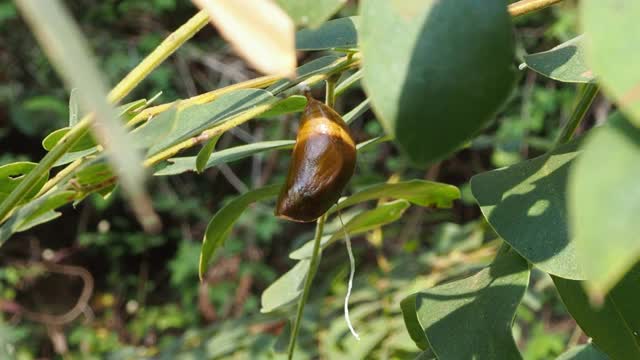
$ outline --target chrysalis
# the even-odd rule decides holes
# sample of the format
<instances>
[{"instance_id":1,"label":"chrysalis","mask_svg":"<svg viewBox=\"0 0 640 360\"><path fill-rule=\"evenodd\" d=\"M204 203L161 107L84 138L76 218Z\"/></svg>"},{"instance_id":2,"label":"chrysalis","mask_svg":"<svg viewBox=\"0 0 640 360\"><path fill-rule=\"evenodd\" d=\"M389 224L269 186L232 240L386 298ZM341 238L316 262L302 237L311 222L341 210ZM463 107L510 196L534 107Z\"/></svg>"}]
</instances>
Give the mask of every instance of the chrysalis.
<instances>
[{"instance_id":1,"label":"chrysalis","mask_svg":"<svg viewBox=\"0 0 640 360\"><path fill-rule=\"evenodd\" d=\"M338 199L354 172L356 161L356 148L346 123L333 109L306 94L308 102L302 116L285 185L281 191L277 203L275 212L276 216L299 222L307 222L314 221L326 212Z\"/></svg>"}]
</instances>

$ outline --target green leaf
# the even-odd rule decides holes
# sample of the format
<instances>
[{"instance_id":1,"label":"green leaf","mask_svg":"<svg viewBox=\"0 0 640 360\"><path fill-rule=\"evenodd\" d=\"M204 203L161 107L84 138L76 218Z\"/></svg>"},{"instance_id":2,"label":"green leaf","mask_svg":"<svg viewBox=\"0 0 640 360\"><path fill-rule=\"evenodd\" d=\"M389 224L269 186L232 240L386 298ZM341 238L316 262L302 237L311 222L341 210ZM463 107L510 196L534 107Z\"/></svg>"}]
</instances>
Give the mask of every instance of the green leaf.
<instances>
[{"instance_id":1,"label":"green leaf","mask_svg":"<svg viewBox=\"0 0 640 360\"><path fill-rule=\"evenodd\" d=\"M65 165L74 161L78 159L92 154L96 152L97 152L97 148L93 147L86 150L79 151L73 152L69 152L65 154L56 161L53 166L54 167Z\"/></svg>"},{"instance_id":2,"label":"green leaf","mask_svg":"<svg viewBox=\"0 0 640 360\"><path fill-rule=\"evenodd\" d=\"M303 111L307 103L306 97L299 95L293 95L279 101L269 110L260 115L259 118L269 118L279 116L285 114L295 113Z\"/></svg>"},{"instance_id":3,"label":"green leaf","mask_svg":"<svg viewBox=\"0 0 640 360\"><path fill-rule=\"evenodd\" d=\"M346 0L276 0L277 4L292 18L295 24L301 26L315 28L319 26L327 20L342 8L346 2Z\"/></svg>"},{"instance_id":4,"label":"green leaf","mask_svg":"<svg viewBox=\"0 0 640 360\"><path fill-rule=\"evenodd\" d=\"M407 328L415 342L423 349L429 346L439 359L519 359L521 356L513 338L511 329L517 307L525 293L529 280L529 265L515 251L509 249L500 253L490 266L469 277L439 285L411 296L403 300L401 308L405 319L409 320Z\"/></svg>"},{"instance_id":5,"label":"green leaf","mask_svg":"<svg viewBox=\"0 0 640 360\"><path fill-rule=\"evenodd\" d=\"M390 184L387 183L374 185L364 189L354 194L339 202L337 206L330 209L329 212L331 213L365 201L382 198L390 198L403 199L420 206L434 206L440 208L448 208L452 206L452 202L460 197L460 192L457 187L447 184L423 180L411 180Z\"/></svg>"},{"instance_id":6,"label":"green leaf","mask_svg":"<svg viewBox=\"0 0 640 360\"><path fill-rule=\"evenodd\" d=\"M141 126L132 131L132 136L136 146L143 149L149 148L154 144L167 136L174 128L178 115L177 107L173 106L152 119Z\"/></svg>"},{"instance_id":7,"label":"green leaf","mask_svg":"<svg viewBox=\"0 0 640 360\"><path fill-rule=\"evenodd\" d=\"M295 266L270 285L261 295L261 313L267 313L273 311L296 300L302 294L305 280L310 266L310 260L302 260L297 262Z\"/></svg>"},{"instance_id":8,"label":"green leaf","mask_svg":"<svg viewBox=\"0 0 640 360\"><path fill-rule=\"evenodd\" d=\"M340 59L340 56L336 55L327 55L306 63L296 69L298 80L295 81L291 79L283 79L268 87L266 90L272 93L276 94L284 90L290 86L295 85L300 78L304 78L321 73L331 66L336 60Z\"/></svg>"},{"instance_id":9,"label":"green leaf","mask_svg":"<svg viewBox=\"0 0 640 360\"><path fill-rule=\"evenodd\" d=\"M343 116L343 120L348 124L349 124L358 118L363 114L370 109L370 99L366 99L363 101Z\"/></svg>"},{"instance_id":10,"label":"green leaf","mask_svg":"<svg viewBox=\"0 0 640 360\"><path fill-rule=\"evenodd\" d=\"M211 167L245 158L258 153L271 150L291 149L296 142L293 140L278 140L276 141L266 141L233 147L215 152L210 156L203 170ZM173 175L196 170L196 157L179 157L169 159L170 164L153 175L160 176Z\"/></svg>"},{"instance_id":11,"label":"green leaf","mask_svg":"<svg viewBox=\"0 0 640 360\"><path fill-rule=\"evenodd\" d=\"M110 165L106 162L104 158L101 158L89 163L85 165L80 169L76 173L75 178L78 184L82 186L90 186L101 183L115 176L112 171Z\"/></svg>"},{"instance_id":12,"label":"green leaf","mask_svg":"<svg viewBox=\"0 0 640 360\"><path fill-rule=\"evenodd\" d=\"M7 196L13 191L24 178L24 176L37 166L37 163L27 162L16 162L0 166L0 203L2 203ZM48 171L26 195L23 199L21 203L23 203L35 196L44 185L48 179Z\"/></svg>"},{"instance_id":13,"label":"green leaf","mask_svg":"<svg viewBox=\"0 0 640 360\"><path fill-rule=\"evenodd\" d=\"M91 129L96 139L105 145L106 153L118 174L118 178L130 199L135 199L131 204L139 216L143 216L145 207L142 203L148 198L144 188L145 172L142 166L142 155L137 151L129 134L124 128L115 109L109 101L120 101L112 95L109 100L107 88L85 38L69 12L60 1L50 1L42 2L30 0L17 3L20 9L49 59L68 87L78 89L77 97L84 113L93 112L94 125ZM143 219L139 219L144 225L148 222Z\"/></svg>"},{"instance_id":14,"label":"green leaf","mask_svg":"<svg viewBox=\"0 0 640 360\"><path fill-rule=\"evenodd\" d=\"M210 140L199 152L196 157L196 170L199 174L203 172L211 155L214 150L217 143L221 135L218 135Z\"/></svg>"},{"instance_id":15,"label":"green leaf","mask_svg":"<svg viewBox=\"0 0 640 360\"><path fill-rule=\"evenodd\" d=\"M388 134L394 136L399 147L417 164L426 164L442 158L463 145L489 122L510 93L515 81L513 29L505 0L473 0L443 1L407 0L403 1L365 0L361 2L359 37L363 60L364 87L381 122Z\"/></svg>"},{"instance_id":16,"label":"green leaf","mask_svg":"<svg viewBox=\"0 0 640 360\"><path fill-rule=\"evenodd\" d=\"M257 106L278 101L270 92L260 89L241 89L226 94L209 103L189 106L184 108L178 108L175 114L168 114L166 118L151 120L133 132L143 139L145 145L150 144L148 155L154 154L191 137L195 136L212 127L220 124ZM153 125L157 120L163 120L161 124Z\"/></svg>"},{"instance_id":17,"label":"green leaf","mask_svg":"<svg viewBox=\"0 0 640 360\"><path fill-rule=\"evenodd\" d=\"M542 75L555 80L563 82L578 83L590 83L595 82L594 74L585 62L583 40L584 36L580 35L547 51L533 54L525 55L524 60L526 66Z\"/></svg>"},{"instance_id":18,"label":"green leaf","mask_svg":"<svg viewBox=\"0 0 640 360\"><path fill-rule=\"evenodd\" d=\"M53 211L57 208L74 200L75 196L75 192L71 191L59 191L57 192L48 194L28 203L20 208L5 221L0 227L0 247L13 233L24 231L44 222L49 221L59 216L60 213Z\"/></svg>"},{"instance_id":19,"label":"green leaf","mask_svg":"<svg viewBox=\"0 0 640 360\"><path fill-rule=\"evenodd\" d=\"M399 200L380 205L374 209L362 212L356 215L346 223L344 228L337 229L333 234L325 235L321 238L321 248L324 249L338 240L343 238L345 230L352 236L366 232L380 227L396 221L401 218L405 211L411 204L405 200ZM290 254L290 258L298 260L311 258L313 251L313 245L314 241L310 240Z\"/></svg>"},{"instance_id":20,"label":"green leaf","mask_svg":"<svg viewBox=\"0 0 640 360\"><path fill-rule=\"evenodd\" d=\"M587 62L598 77L598 81L602 84L604 91L613 98L623 111L636 126L640 126L640 64L637 60L640 53L640 23L637 18L640 13L640 2L619 0L615 1L586 0L581 2L580 16L583 29L585 33L585 45Z\"/></svg>"},{"instance_id":21,"label":"green leaf","mask_svg":"<svg viewBox=\"0 0 640 360\"><path fill-rule=\"evenodd\" d=\"M69 127L74 127L72 126L76 125L79 120L79 108L77 96L77 91L79 91L75 88L71 90L69 100Z\"/></svg>"},{"instance_id":22,"label":"green leaf","mask_svg":"<svg viewBox=\"0 0 640 360\"><path fill-rule=\"evenodd\" d=\"M354 48L358 46L358 24L358 17L347 17L329 21L323 24L317 29L305 29L301 30L296 33L296 49L304 51L315 50L321 50L337 48L343 49Z\"/></svg>"},{"instance_id":23,"label":"green leaf","mask_svg":"<svg viewBox=\"0 0 640 360\"><path fill-rule=\"evenodd\" d=\"M592 295L601 296L609 290L640 257L640 243L638 236L640 232L640 223L637 218L640 213L640 188L637 181L640 177L640 130L628 122L619 112L610 117L608 122L603 126L594 130L585 140L584 153L577 161L570 174L568 195L570 224L577 246L578 258L590 266L585 269L588 281L587 285Z\"/></svg>"},{"instance_id":24,"label":"green leaf","mask_svg":"<svg viewBox=\"0 0 640 360\"><path fill-rule=\"evenodd\" d=\"M556 360L609 360L609 357L596 348L593 344L584 344L572 348L559 356Z\"/></svg>"},{"instance_id":25,"label":"green leaf","mask_svg":"<svg viewBox=\"0 0 640 360\"><path fill-rule=\"evenodd\" d=\"M581 280L586 278L587 270L577 257L576 242L569 236L568 227L566 198L569 167L578 154L579 141L573 141L568 144L559 147L548 154L504 168L487 172L474 176L471 180L471 190L479 205L483 214L499 236L530 262L544 271L565 278Z\"/></svg>"},{"instance_id":26,"label":"green leaf","mask_svg":"<svg viewBox=\"0 0 640 360\"><path fill-rule=\"evenodd\" d=\"M583 331L592 338L595 344L613 359L640 359L640 309L638 305L640 301L640 264L634 267L606 296L601 306L591 304L589 299L583 288L584 282L568 280L556 277L553 278L556 287L567 309Z\"/></svg>"},{"instance_id":27,"label":"green leaf","mask_svg":"<svg viewBox=\"0 0 640 360\"><path fill-rule=\"evenodd\" d=\"M199 274L201 280L207 270L208 264L215 254L218 248L222 246L233 225L248 206L255 202L274 197L279 193L282 184L277 184L253 190L243 194L235 198L216 213L209 222L205 233L201 250L199 262Z\"/></svg>"},{"instance_id":28,"label":"green leaf","mask_svg":"<svg viewBox=\"0 0 640 360\"><path fill-rule=\"evenodd\" d=\"M46 138L42 141L42 145L45 150L50 151L71 129L70 127L66 127L54 131L45 137ZM93 138L90 134L86 134L79 139L77 143L72 146L69 151L72 152L77 152L86 150L97 146Z\"/></svg>"}]
</instances>

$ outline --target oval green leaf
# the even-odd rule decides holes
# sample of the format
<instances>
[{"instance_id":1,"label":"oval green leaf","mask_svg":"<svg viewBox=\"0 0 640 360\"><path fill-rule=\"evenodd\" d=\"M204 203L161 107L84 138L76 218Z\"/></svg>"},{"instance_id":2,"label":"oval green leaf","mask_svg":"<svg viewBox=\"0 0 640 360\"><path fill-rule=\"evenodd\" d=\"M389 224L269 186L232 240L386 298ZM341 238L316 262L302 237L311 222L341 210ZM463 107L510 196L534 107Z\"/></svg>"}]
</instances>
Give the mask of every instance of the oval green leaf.
<instances>
[{"instance_id":1,"label":"oval green leaf","mask_svg":"<svg viewBox=\"0 0 640 360\"><path fill-rule=\"evenodd\" d=\"M234 199L217 212L212 218L208 224L204 237L199 260L199 274L201 280L207 270L208 264L215 254L215 253L223 244L234 223L249 205L255 202L274 197L278 194L282 185L278 184L252 190Z\"/></svg>"},{"instance_id":2,"label":"oval green leaf","mask_svg":"<svg viewBox=\"0 0 640 360\"><path fill-rule=\"evenodd\" d=\"M562 82L577 83L590 83L595 82L594 75L585 62L583 40L584 36L580 35L547 51L524 56L524 61L527 67L546 77Z\"/></svg>"},{"instance_id":3,"label":"oval green leaf","mask_svg":"<svg viewBox=\"0 0 640 360\"><path fill-rule=\"evenodd\" d=\"M485 217L499 236L525 258L543 271L565 278L581 280L586 278L587 268L579 262L575 241L569 236L566 197L569 169L571 164L578 154L579 141L574 141L556 149L548 154L504 168L487 172L474 176L471 180L471 190Z\"/></svg>"},{"instance_id":4,"label":"oval green leaf","mask_svg":"<svg viewBox=\"0 0 640 360\"><path fill-rule=\"evenodd\" d=\"M424 180L411 180L390 184L387 183L374 185L366 188L354 194L339 202L338 205L330 209L329 214L365 201L382 198L390 198L403 199L420 206L434 206L440 208L448 208L452 206L453 201L460 198L460 192L458 188L452 185Z\"/></svg>"},{"instance_id":5,"label":"oval green leaf","mask_svg":"<svg viewBox=\"0 0 640 360\"><path fill-rule=\"evenodd\" d=\"M296 33L296 49L304 51L315 50L322 50L336 48L346 49L358 47L358 24L358 17L346 17L329 21L325 23L317 29L305 29L301 30Z\"/></svg>"},{"instance_id":6,"label":"oval green leaf","mask_svg":"<svg viewBox=\"0 0 640 360\"><path fill-rule=\"evenodd\" d=\"M281 307L289 304L296 300L302 294L305 280L310 266L310 260L303 260L296 263L296 265L270 285L261 295L261 313L267 313L273 311Z\"/></svg>"},{"instance_id":7,"label":"oval green leaf","mask_svg":"<svg viewBox=\"0 0 640 360\"><path fill-rule=\"evenodd\" d=\"M585 36L586 57L589 65L598 76L598 80L602 85L605 93L609 94L629 117L635 126L640 126L640 63L637 58L640 53L640 23L637 18L640 13L640 2L620 0L613 1L591 0L585 0L580 3L581 7L580 16Z\"/></svg>"},{"instance_id":8,"label":"oval green leaf","mask_svg":"<svg viewBox=\"0 0 640 360\"><path fill-rule=\"evenodd\" d=\"M405 211L410 205L409 201L399 200L380 205L374 209L362 212L356 215L345 224L344 229L340 226L333 234L325 235L321 238L321 248L324 249L338 240L344 238L345 231L350 235L357 235L380 227L396 221L401 218ZM298 260L304 259L312 257L314 240L310 240L289 255L290 258Z\"/></svg>"},{"instance_id":9,"label":"oval green leaf","mask_svg":"<svg viewBox=\"0 0 640 360\"><path fill-rule=\"evenodd\" d=\"M359 38L363 59L364 87L372 102L374 110L388 133L394 136L399 147L417 164L426 164L442 158L465 143L491 120L511 91L515 78L513 29L505 0L470 0L448 1L422 0L389 1L385 0L363 0L361 4Z\"/></svg>"},{"instance_id":10,"label":"oval green leaf","mask_svg":"<svg viewBox=\"0 0 640 360\"><path fill-rule=\"evenodd\" d=\"M587 265L587 285L592 295L602 297L640 257L640 243L638 236L640 232L640 223L637 218L640 213L640 188L637 183L640 178L640 130L628 122L621 113L613 114L604 126L593 130L586 140L583 148L585 152L577 161L571 172L569 182L569 215L571 230L575 237L579 258Z\"/></svg>"},{"instance_id":11,"label":"oval green leaf","mask_svg":"<svg viewBox=\"0 0 640 360\"><path fill-rule=\"evenodd\" d=\"M512 325L517 307L525 293L529 280L529 264L513 250L509 249L500 253L490 266L469 277L440 285L413 295L403 300L401 308L411 337L422 350L429 347L439 359L465 360L470 359L517 359L521 357L512 335Z\"/></svg>"},{"instance_id":12,"label":"oval green leaf","mask_svg":"<svg viewBox=\"0 0 640 360\"><path fill-rule=\"evenodd\" d=\"M49 151L61 140L63 136L67 134L71 129L70 127L66 127L54 131L45 137L43 141L42 140L42 145L45 150ZM86 150L95 147L96 143L91 135L87 133L79 139L77 143L72 146L69 151L72 152L77 152Z\"/></svg>"},{"instance_id":13,"label":"oval green leaf","mask_svg":"<svg viewBox=\"0 0 640 360\"><path fill-rule=\"evenodd\" d=\"M605 298L602 306L595 306L591 304L589 298L583 288L584 282L568 280L554 277L553 280L560 295L567 309L584 332L593 339L593 342L613 359L640 359L640 310L638 306L640 302L640 265L637 265L627 274L619 284L615 286Z\"/></svg>"},{"instance_id":14,"label":"oval green leaf","mask_svg":"<svg viewBox=\"0 0 640 360\"><path fill-rule=\"evenodd\" d=\"M301 95L293 95L279 101L269 110L257 117L262 118L269 118L292 113L302 112L307 104L307 98Z\"/></svg>"}]
</instances>

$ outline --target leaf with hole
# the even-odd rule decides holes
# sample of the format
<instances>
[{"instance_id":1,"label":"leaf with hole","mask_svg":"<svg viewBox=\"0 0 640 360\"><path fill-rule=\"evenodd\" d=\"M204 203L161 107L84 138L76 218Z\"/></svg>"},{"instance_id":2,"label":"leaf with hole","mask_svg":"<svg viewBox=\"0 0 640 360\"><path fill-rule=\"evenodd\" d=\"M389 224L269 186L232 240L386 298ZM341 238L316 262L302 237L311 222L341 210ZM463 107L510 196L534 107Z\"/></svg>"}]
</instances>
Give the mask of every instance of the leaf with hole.
<instances>
[{"instance_id":1,"label":"leaf with hole","mask_svg":"<svg viewBox=\"0 0 640 360\"><path fill-rule=\"evenodd\" d=\"M637 60L640 53L640 23L637 18L640 13L640 2L619 0L613 1L591 0L580 1L580 18L585 37L586 59L588 64L598 77L598 82L602 84L604 92L612 97L629 119L636 127L640 127L640 64Z\"/></svg>"},{"instance_id":2,"label":"leaf with hole","mask_svg":"<svg viewBox=\"0 0 640 360\"><path fill-rule=\"evenodd\" d=\"M526 259L545 272L565 278L581 280L587 276L586 264L581 263L577 255L576 240L569 236L566 198L568 183L569 168L578 154L579 139L559 147L545 155L504 168L478 174L471 179L471 190L484 216L499 235Z\"/></svg>"},{"instance_id":3,"label":"leaf with hole","mask_svg":"<svg viewBox=\"0 0 640 360\"><path fill-rule=\"evenodd\" d=\"M213 258L216 252L224 243L233 225L248 206L255 202L265 200L276 196L279 192L282 185L278 184L252 190L235 198L218 211L211 219L206 229L200 254L199 265L199 275L201 280L207 270L209 261Z\"/></svg>"},{"instance_id":4,"label":"leaf with hole","mask_svg":"<svg viewBox=\"0 0 640 360\"><path fill-rule=\"evenodd\" d=\"M24 176L34 169L37 165L37 163L27 162L16 162L0 166L0 203L2 203L5 199L18 185L24 178ZM47 171L44 175L27 194L24 198L21 203L23 203L35 196L44 185L48 179L49 174Z\"/></svg>"},{"instance_id":5,"label":"leaf with hole","mask_svg":"<svg viewBox=\"0 0 640 360\"><path fill-rule=\"evenodd\" d=\"M356 215L345 224L344 229L341 227L332 234L324 234L321 240L321 248L324 249L333 243L343 238L345 231L351 236L357 235L378 228L396 221L401 218L405 211L411 204L405 200L399 200L387 203L378 206L372 210L364 211ZM311 258L313 251L313 246L314 240L310 240L289 255L293 259L301 260L302 259Z\"/></svg>"},{"instance_id":6,"label":"leaf with hole","mask_svg":"<svg viewBox=\"0 0 640 360\"><path fill-rule=\"evenodd\" d=\"M613 359L640 359L640 310L637 306L640 302L640 264L638 264L604 297L602 305L592 305L584 289L584 282L570 280L554 277L553 280L564 304L569 312L584 332L593 339L593 343L605 352Z\"/></svg>"},{"instance_id":7,"label":"leaf with hole","mask_svg":"<svg viewBox=\"0 0 640 360\"><path fill-rule=\"evenodd\" d=\"M529 68L544 76L561 82L578 83L590 83L595 82L594 74L588 66L585 61L584 47L583 42L584 36L580 35L547 51L526 55L524 57L524 63Z\"/></svg>"},{"instance_id":8,"label":"leaf with hole","mask_svg":"<svg viewBox=\"0 0 640 360\"><path fill-rule=\"evenodd\" d=\"M570 172L568 195L569 222L571 231L574 235L579 259L589 266L585 269L588 281L587 285L592 295L602 297L640 258L640 243L638 236L640 232L640 223L637 218L640 213L640 188L636 180L640 178L640 129L635 127L620 113L613 114L604 126L594 129L584 142L583 153Z\"/></svg>"},{"instance_id":9,"label":"leaf with hole","mask_svg":"<svg viewBox=\"0 0 640 360\"><path fill-rule=\"evenodd\" d=\"M358 44L358 17L346 17L329 21L323 24L318 29L305 29L301 30L296 33L296 49L304 51L317 50L323 50L336 48L343 49L355 48Z\"/></svg>"},{"instance_id":10,"label":"leaf with hole","mask_svg":"<svg viewBox=\"0 0 640 360\"><path fill-rule=\"evenodd\" d=\"M442 158L459 148L490 122L510 93L515 81L513 29L505 0L474 0L442 1L408 0L402 1L366 0L361 2L358 32L363 64L363 85L377 115L388 134L394 136L397 144L414 163L424 165Z\"/></svg>"},{"instance_id":11,"label":"leaf with hole","mask_svg":"<svg viewBox=\"0 0 640 360\"><path fill-rule=\"evenodd\" d=\"M402 301L401 306L408 331L418 346L423 349L430 348L439 359L517 359L521 357L512 335L512 327L516 309L525 293L529 280L529 264L513 250L509 249L501 252L490 266L469 277L439 285L407 297Z\"/></svg>"}]
</instances>

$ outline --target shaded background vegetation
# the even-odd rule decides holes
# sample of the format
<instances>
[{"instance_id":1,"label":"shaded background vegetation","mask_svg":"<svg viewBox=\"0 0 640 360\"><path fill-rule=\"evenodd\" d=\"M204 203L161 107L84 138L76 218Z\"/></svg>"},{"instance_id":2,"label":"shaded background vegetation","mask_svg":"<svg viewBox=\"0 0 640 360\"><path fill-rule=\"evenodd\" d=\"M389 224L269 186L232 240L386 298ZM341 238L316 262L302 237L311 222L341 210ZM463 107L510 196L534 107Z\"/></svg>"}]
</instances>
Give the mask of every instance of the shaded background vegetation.
<instances>
[{"instance_id":1,"label":"shaded background vegetation","mask_svg":"<svg viewBox=\"0 0 640 360\"><path fill-rule=\"evenodd\" d=\"M66 207L61 218L13 237L0 250L0 348L10 349L15 358L85 358L158 356L227 357L238 358L275 356L271 350L286 330L282 314L278 317L259 314L260 292L293 264L286 255L310 237L314 226L288 223L274 218L271 206L259 205L244 214L202 284L197 279L197 261L203 232L211 215L232 197L246 190L284 179L288 154L275 152L206 171L203 175L187 174L149 180L155 207L162 217L163 233L154 236L143 232L118 194L106 200L96 196L74 208ZM463 198L451 211L411 208L399 222L355 239L357 267L353 314L356 327L371 327L371 334L358 347L365 358L413 359L417 350L406 334L399 311L399 287L406 291L468 272L490 261L496 239L471 199L468 182L473 174L518 162L549 150L559 123L569 115L576 88L545 79L524 70L511 100L488 129L466 149L422 173L402 160L391 143L362 154L351 188L396 178L422 178L454 184L462 189ZM19 160L38 161L45 153L40 141L47 133L66 125L68 95L12 3L2 2L0 12L0 165ZM66 0L90 42L111 85L121 78L168 34L196 12L191 3L173 0L140 1L136 0L106 1ZM149 98L161 91L160 103L188 97L256 76L209 26L160 67L128 99ZM552 359L570 345L586 340L567 315L547 275L533 269L533 281L517 313L516 335L525 359ZM301 344L320 341L322 354L314 354L311 345L304 356L333 358L352 350L341 313L341 302L345 292L347 257L343 247L337 246L324 253L316 291L304 324ZM575 2L569 2L516 20L519 55L548 49L576 35ZM296 117L253 121L225 135L217 148L269 139L294 138ZM41 266L43 260L87 269L93 289L88 308L77 319L62 325L48 323L37 314L65 312L77 303L83 284L78 278L50 272ZM383 132L370 111L352 125L358 142ZM365 98L357 87L341 98L336 108L343 113ZM598 98L586 126L605 119L610 104ZM337 16L352 16L357 6L354 1Z\"/></svg>"}]
</instances>

